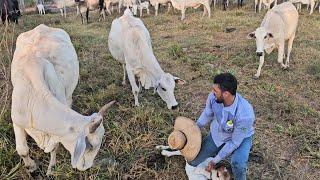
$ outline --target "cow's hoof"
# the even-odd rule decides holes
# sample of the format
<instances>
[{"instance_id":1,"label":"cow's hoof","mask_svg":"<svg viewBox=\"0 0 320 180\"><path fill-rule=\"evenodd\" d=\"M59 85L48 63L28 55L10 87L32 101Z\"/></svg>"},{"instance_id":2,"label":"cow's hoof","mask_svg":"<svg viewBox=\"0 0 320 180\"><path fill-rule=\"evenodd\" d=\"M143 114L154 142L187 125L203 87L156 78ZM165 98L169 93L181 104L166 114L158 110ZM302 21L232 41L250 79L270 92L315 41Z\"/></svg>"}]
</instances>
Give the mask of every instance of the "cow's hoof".
<instances>
[{"instance_id":1,"label":"cow's hoof","mask_svg":"<svg viewBox=\"0 0 320 180\"><path fill-rule=\"evenodd\" d=\"M33 171L37 170L37 165L35 163L32 165L26 166L27 171L30 173L35 172Z\"/></svg>"},{"instance_id":2,"label":"cow's hoof","mask_svg":"<svg viewBox=\"0 0 320 180\"><path fill-rule=\"evenodd\" d=\"M282 70L288 70L289 68L289 66L282 66Z\"/></svg>"},{"instance_id":3,"label":"cow's hoof","mask_svg":"<svg viewBox=\"0 0 320 180\"><path fill-rule=\"evenodd\" d=\"M257 80L257 78L258 80L260 76L258 75L254 75L252 78Z\"/></svg>"}]
</instances>

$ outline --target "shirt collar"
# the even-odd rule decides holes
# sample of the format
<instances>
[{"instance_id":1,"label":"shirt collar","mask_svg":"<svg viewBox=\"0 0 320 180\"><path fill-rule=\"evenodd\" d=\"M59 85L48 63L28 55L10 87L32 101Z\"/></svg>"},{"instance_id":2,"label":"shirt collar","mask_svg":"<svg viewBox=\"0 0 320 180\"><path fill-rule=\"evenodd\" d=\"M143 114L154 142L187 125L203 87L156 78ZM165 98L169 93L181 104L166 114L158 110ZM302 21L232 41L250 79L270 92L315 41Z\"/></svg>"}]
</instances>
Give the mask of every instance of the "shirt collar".
<instances>
[{"instance_id":1,"label":"shirt collar","mask_svg":"<svg viewBox=\"0 0 320 180\"><path fill-rule=\"evenodd\" d=\"M239 96L237 92L233 103L233 104L227 107L224 107L223 105L223 110L227 112L230 112L234 117L237 107L238 102L239 100Z\"/></svg>"}]
</instances>

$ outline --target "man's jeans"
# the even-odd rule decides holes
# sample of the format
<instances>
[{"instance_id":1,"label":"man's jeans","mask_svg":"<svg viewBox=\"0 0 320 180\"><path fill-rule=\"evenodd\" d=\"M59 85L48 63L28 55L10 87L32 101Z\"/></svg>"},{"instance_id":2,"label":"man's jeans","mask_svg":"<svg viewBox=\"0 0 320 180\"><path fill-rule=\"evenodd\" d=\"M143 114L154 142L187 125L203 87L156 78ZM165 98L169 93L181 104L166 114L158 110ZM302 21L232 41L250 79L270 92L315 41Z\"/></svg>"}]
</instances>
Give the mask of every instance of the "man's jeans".
<instances>
[{"instance_id":1,"label":"man's jeans","mask_svg":"<svg viewBox=\"0 0 320 180\"><path fill-rule=\"evenodd\" d=\"M236 180L246 180L246 176L247 164L249 156L250 148L251 150L253 136L247 138L245 138L239 147L239 148L234 151L231 155L231 165L233 174ZM219 147L216 146L211 136L211 132L207 137L205 137L202 143L201 149L199 153L196 158L192 161L188 163L192 166L196 166L204 161L208 158L211 157L215 157L222 148L224 144Z\"/></svg>"}]
</instances>

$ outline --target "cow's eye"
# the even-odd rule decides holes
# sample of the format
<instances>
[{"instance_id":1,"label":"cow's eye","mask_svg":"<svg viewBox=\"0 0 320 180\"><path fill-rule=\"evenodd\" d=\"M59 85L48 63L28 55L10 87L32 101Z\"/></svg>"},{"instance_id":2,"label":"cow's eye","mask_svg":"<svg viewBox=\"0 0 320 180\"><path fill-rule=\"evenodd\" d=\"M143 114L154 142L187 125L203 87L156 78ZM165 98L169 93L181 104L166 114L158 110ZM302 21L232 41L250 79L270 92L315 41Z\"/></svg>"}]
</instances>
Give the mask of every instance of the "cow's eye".
<instances>
[{"instance_id":1,"label":"cow's eye","mask_svg":"<svg viewBox=\"0 0 320 180\"><path fill-rule=\"evenodd\" d=\"M265 36L264 39L267 39L267 36Z\"/></svg>"},{"instance_id":2,"label":"cow's eye","mask_svg":"<svg viewBox=\"0 0 320 180\"><path fill-rule=\"evenodd\" d=\"M162 87L160 88L164 91L166 91L166 89Z\"/></svg>"}]
</instances>

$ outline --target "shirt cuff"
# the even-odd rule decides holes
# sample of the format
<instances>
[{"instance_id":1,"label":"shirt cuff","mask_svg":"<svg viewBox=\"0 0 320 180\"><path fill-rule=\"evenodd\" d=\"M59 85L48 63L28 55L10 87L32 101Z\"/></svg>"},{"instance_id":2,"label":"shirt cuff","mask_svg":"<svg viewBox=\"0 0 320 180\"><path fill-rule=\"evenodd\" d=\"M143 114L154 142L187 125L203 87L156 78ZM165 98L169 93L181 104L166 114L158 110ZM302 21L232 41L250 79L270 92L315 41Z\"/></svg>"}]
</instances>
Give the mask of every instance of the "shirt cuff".
<instances>
[{"instance_id":1,"label":"shirt cuff","mask_svg":"<svg viewBox=\"0 0 320 180\"><path fill-rule=\"evenodd\" d=\"M212 161L216 164L220 162L222 159L219 155L216 155L213 159Z\"/></svg>"}]
</instances>

